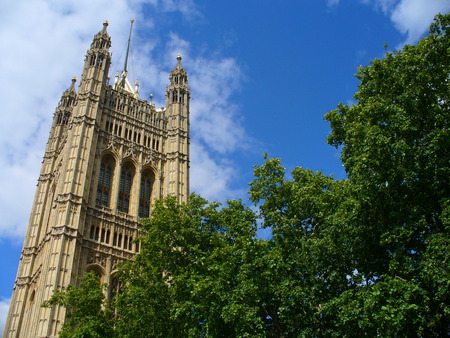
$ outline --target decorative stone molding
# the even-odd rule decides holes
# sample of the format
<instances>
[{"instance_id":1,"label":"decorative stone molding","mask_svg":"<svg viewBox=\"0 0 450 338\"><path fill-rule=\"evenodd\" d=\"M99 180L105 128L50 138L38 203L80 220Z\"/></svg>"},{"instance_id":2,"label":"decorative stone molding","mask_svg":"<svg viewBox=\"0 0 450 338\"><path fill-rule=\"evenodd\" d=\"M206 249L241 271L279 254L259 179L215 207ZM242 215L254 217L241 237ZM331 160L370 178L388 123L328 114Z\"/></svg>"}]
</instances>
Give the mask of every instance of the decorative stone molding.
<instances>
[{"instance_id":1,"label":"decorative stone molding","mask_svg":"<svg viewBox=\"0 0 450 338\"><path fill-rule=\"evenodd\" d=\"M107 259L106 256L97 252L91 251L88 256L87 259L87 263L90 264L98 264L104 268L106 268L106 263Z\"/></svg>"},{"instance_id":2,"label":"decorative stone molding","mask_svg":"<svg viewBox=\"0 0 450 338\"><path fill-rule=\"evenodd\" d=\"M37 248L36 246L33 246L29 247L24 247L22 251L22 255L24 256L28 256L35 255L37 252Z\"/></svg>"},{"instance_id":3,"label":"decorative stone molding","mask_svg":"<svg viewBox=\"0 0 450 338\"><path fill-rule=\"evenodd\" d=\"M63 234L70 237L77 237L77 230L68 226L64 225L65 226L57 226L52 228L51 236L58 238L60 238Z\"/></svg>"},{"instance_id":4,"label":"decorative stone molding","mask_svg":"<svg viewBox=\"0 0 450 338\"><path fill-rule=\"evenodd\" d=\"M71 126L74 125L79 125L83 124L93 127L91 126L95 126L95 119L86 115L83 115L79 116L74 116L72 122L74 122L70 124Z\"/></svg>"},{"instance_id":5,"label":"decorative stone molding","mask_svg":"<svg viewBox=\"0 0 450 338\"><path fill-rule=\"evenodd\" d=\"M55 202L59 204L64 204L70 202L77 205L81 205L82 201L82 197L74 194L72 193L67 193L65 194L59 194L56 199Z\"/></svg>"}]
</instances>

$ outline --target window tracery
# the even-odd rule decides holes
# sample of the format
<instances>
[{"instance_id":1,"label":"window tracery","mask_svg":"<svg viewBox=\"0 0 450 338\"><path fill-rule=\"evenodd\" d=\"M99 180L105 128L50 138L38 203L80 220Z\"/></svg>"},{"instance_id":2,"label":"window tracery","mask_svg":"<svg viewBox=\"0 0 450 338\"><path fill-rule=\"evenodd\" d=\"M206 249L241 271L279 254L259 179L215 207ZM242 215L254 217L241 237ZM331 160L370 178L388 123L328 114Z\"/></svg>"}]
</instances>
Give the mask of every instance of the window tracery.
<instances>
[{"instance_id":1,"label":"window tracery","mask_svg":"<svg viewBox=\"0 0 450 338\"><path fill-rule=\"evenodd\" d=\"M144 218L149 218L151 200L152 190L153 185L154 181L154 175L151 170L147 169L142 173L140 189L139 208L139 217Z\"/></svg>"},{"instance_id":2,"label":"window tracery","mask_svg":"<svg viewBox=\"0 0 450 338\"><path fill-rule=\"evenodd\" d=\"M126 163L123 167L121 172L119 188L118 205L117 207L120 212L128 213L130 205L131 191L134 175L135 169L134 171L134 166L130 163Z\"/></svg>"},{"instance_id":3,"label":"window tracery","mask_svg":"<svg viewBox=\"0 0 450 338\"><path fill-rule=\"evenodd\" d=\"M102 206L109 207L111 187L112 183L112 179L115 162L111 155L106 155L103 159L100 165L100 169L98 182L97 193L96 204Z\"/></svg>"}]
</instances>

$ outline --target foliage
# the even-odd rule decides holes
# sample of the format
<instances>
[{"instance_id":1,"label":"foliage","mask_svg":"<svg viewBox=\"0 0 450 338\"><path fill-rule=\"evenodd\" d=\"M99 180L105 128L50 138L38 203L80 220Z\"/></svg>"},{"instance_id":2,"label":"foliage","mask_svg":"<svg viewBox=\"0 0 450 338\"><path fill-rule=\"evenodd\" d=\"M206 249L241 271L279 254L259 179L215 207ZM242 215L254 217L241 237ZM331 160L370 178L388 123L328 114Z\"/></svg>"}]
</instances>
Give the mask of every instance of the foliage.
<instances>
[{"instance_id":1,"label":"foliage","mask_svg":"<svg viewBox=\"0 0 450 338\"><path fill-rule=\"evenodd\" d=\"M113 302L118 315L114 322L115 334L124 337L272 337L446 336L450 334L450 114L449 80L450 68L450 15L438 16L427 37L416 46L407 46L358 70L359 88L355 95L356 103L351 106L341 104L325 116L333 128L327 142L342 150L342 158L348 177L344 181L302 168L294 168L289 179L279 159L268 159L254 170L255 178L250 184L250 198L258 211L252 210L240 201L230 201L224 206L193 195L186 204L178 204L173 196L157 201L152 210L151 218L144 221L140 238L141 251L134 260L123 265L121 277L123 288ZM88 297L68 298L76 290L68 289L66 293L56 293L51 302L71 307L71 319L62 331L77 332L83 314L84 298L100 305L103 298ZM258 226L270 228L273 235L268 239L257 238ZM107 317L96 304L96 314L106 322ZM90 286L98 291L98 283Z\"/></svg>"},{"instance_id":2,"label":"foliage","mask_svg":"<svg viewBox=\"0 0 450 338\"><path fill-rule=\"evenodd\" d=\"M449 333L449 309L450 277L447 251L449 238L448 209L450 198L450 57L450 14L438 16L431 28L429 36L421 40L417 46L405 46L402 51L387 54L385 58L373 61L369 67L359 69L357 76L361 83L355 96L357 102L354 106L339 105L338 109L327 114L325 118L331 122L332 132L328 139L329 143L342 149L342 160L347 172L349 181L354 187L353 198L358 201L352 210L352 218L346 217L344 227L364 236L353 241L351 247L357 250L353 265L359 274L370 277L370 284L360 290L366 299L376 298L375 290L388 300L393 298L389 288L377 288L378 283L394 286L393 281L403 281L405 290L404 300L408 299L408 305L419 305L420 311L414 311L401 327L407 333L409 328L426 335L445 335ZM353 290L354 298L362 297ZM418 298L408 293L414 291L415 295L422 294ZM389 335L395 335L395 331L388 330ZM359 247L358 242L365 246Z\"/></svg>"},{"instance_id":3,"label":"foliage","mask_svg":"<svg viewBox=\"0 0 450 338\"><path fill-rule=\"evenodd\" d=\"M120 317L118 328L121 335L129 337L142 336L212 336L257 335L273 323L267 319L271 309L267 308L269 302L264 298L266 293L264 279L256 272L266 263L262 259L267 248L267 243L255 237L257 227L254 213L239 201L230 201L228 205L219 209L219 204L209 202L193 194L188 203L180 205L171 197L158 201L152 211L152 217L143 223L142 247L141 252L134 261L124 267L123 279L126 286L118 298L116 304Z\"/></svg>"},{"instance_id":4,"label":"foliage","mask_svg":"<svg viewBox=\"0 0 450 338\"><path fill-rule=\"evenodd\" d=\"M56 290L50 299L43 304L44 307L51 307L55 305L59 305L65 307L68 312L66 321L63 325L59 336L60 338L71 337L93 338L98 337L114 337L113 323L110 311L106 307L103 289L106 286L99 283L99 278L91 271L82 278L79 287L69 285L65 291Z\"/></svg>"}]
</instances>

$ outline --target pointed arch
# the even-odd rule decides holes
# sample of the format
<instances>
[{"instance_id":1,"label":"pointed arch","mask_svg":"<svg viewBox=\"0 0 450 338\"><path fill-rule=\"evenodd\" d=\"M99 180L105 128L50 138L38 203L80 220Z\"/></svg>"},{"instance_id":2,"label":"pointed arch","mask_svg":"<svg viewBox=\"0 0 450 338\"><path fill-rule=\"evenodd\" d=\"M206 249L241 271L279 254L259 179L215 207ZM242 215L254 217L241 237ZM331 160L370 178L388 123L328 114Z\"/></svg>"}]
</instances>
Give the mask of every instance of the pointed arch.
<instances>
[{"instance_id":1,"label":"pointed arch","mask_svg":"<svg viewBox=\"0 0 450 338\"><path fill-rule=\"evenodd\" d=\"M102 206L109 207L111 194L112 183L115 165L116 161L112 155L108 153L108 154L104 155L101 162L100 166L97 190L96 204Z\"/></svg>"},{"instance_id":2,"label":"pointed arch","mask_svg":"<svg viewBox=\"0 0 450 338\"><path fill-rule=\"evenodd\" d=\"M155 175L154 171L150 168L145 168L142 172L140 185L139 208L139 217L144 218L148 218L150 213L150 209L151 201L153 193L153 189L155 181Z\"/></svg>"},{"instance_id":3,"label":"pointed arch","mask_svg":"<svg viewBox=\"0 0 450 338\"><path fill-rule=\"evenodd\" d=\"M89 264L86 268L86 273L93 271L95 274L99 279L100 283L102 283L103 282L106 275L106 272L104 268L100 265L96 263L92 263L94 264Z\"/></svg>"},{"instance_id":4,"label":"pointed arch","mask_svg":"<svg viewBox=\"0 0 450 338\"><path fill-rule=\"evenodd\" d=\"M129 213L131 195L132 187L135 174L135 165L130 161L126 161L122 166L120 177L118 203L117 208L119 212Z\"/></svg>"},{"instance_id":5,"label":"pointed arch","mask_svg":"<svg viewBox=\"0 0 450 338\"><path fill-rule=\"evenodd\" d=\"M114 296L120 293L121 293L122 286L122 282L120 280L120 273L119 271L115 271L110 274L108 286L108 300L111 302L113 300Z\"/></svg>"}]
</instances>

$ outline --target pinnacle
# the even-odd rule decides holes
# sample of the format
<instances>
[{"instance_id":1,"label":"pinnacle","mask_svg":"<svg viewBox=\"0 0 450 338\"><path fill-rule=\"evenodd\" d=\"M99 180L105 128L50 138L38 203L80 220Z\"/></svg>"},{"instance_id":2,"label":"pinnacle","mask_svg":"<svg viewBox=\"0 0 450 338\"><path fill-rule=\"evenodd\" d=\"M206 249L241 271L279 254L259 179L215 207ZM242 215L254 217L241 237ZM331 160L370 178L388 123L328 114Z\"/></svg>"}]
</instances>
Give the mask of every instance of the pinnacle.
<instances>
[{"instance_id":1,"label":"pinnacle","mask_svg":"<svg viewBox=\"0 0 450 338\"><path fill-rule=\"evenodd\" d=\"M70 87L65 91L68 92L75 92L76 94L75 85L75 84L77 80L76 76L73 76L71 80L72 81Z\"/></svg>"}]
</instances>

